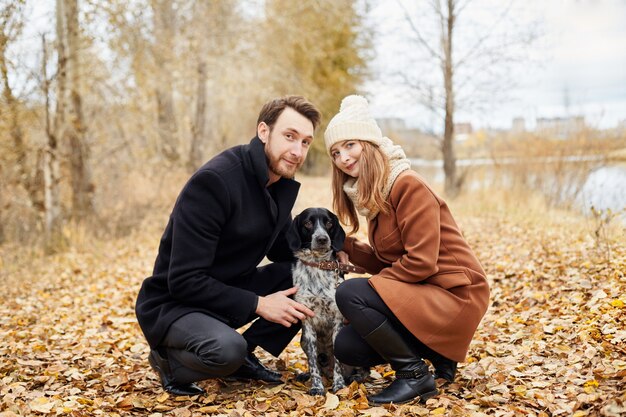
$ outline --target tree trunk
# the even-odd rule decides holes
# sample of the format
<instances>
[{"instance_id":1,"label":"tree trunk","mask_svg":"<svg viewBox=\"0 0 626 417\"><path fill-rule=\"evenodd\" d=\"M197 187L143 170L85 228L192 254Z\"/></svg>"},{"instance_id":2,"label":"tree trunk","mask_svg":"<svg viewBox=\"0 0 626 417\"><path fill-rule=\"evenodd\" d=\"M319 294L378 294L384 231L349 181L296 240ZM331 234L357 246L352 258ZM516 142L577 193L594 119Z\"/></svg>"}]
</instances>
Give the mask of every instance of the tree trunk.
<instances>
[{"instance_id":1,"label":"tree trunk","mask_svg":"<svg viewBox=\"0 0 626 417\"><path fill-rule=\"evenodd\" d=\"M456 166L456 158L454 152L454 97L452 47L452 39L455 20L454 0L447 0L447 15L442 25L445 30L442 30L443 60L443 73L445 93L445 109L444 132L442 148L444 166L445 182L444 190L446 194L451 197L457 196L460 190L460 185L457 179Z\"/></svg>"},{"instance_id":2,"label":"tree trunk","mask_svg":"<svg viewBox=\"0 0 626 417\"><path fill-rule=\"evenodd\" d=\"M192 134L189 158L187 164L188 173L192 173L199 168L202 162L201 147L202 140L206 140L207 130L206 112L207 92L207 76L206 63L204 59L200 58L197 69L197 96L195 116L195 120L192 129Z\"/></svg>"},{"instance_id":3,"label":"tree trunk","mask_svg":"<svg viewBox=\"0 0 626 417\"><path fill-rule=\"evenodd\" d=\"M3 179L6 178L3 169L3 164L0 164L0 207L6 209L4 200L3 196L5 195L4 188L4 183ZM2 215L3 210L0 210L0 246L4 243L6 239L4 225L5 222Z\"/></svg>"},{"instance_id":4,"label":"tree trunk","mask_svg":"<svg viewBox=\"0 0 626 417\"><path fill-rule=\"evenodd\" d=\"M70 157L72 196L72 213L74 218L80 221L92 214L94 209L93 204L94 185L92 181L91 169L89 160L90 150L86 140L86 129L82 109L82 99L80 93L81 72L78 8L77 0L65 0L65 22L67 38L67 64L70 100L69 113L69 121L66 132L66 137L70 146Z\"/></svg>"},{"instance_id":5,"label":"tree trunk","mask_svg":"<svg viewBox=\"0 0 626 417\"><path fill-rule=\"evenodd\" d=\"M45 241L45 246L46 252L51 253L61 250L64 246L64 240L62 230L62 216L59 190L60 186L59 161L57 157L57 151L54 138L49 138L48 146L44 154L43 163L44 191L45 214L44 219Z\"/></svg>"},{"instance_id":6,"label":"tree trunk","mask_svg":"<svg viewBox=\"0 0 626 417\"><path fill-rule=\"evenodd\" d=\"M5 101L8 121L9 133L13 141L20 184L28 193L31 204L39 213L43 212L43 198L40 186L39 188L37 182L38 176L36 171L34 175L29 172L27 160L27 151L24 139L24 133L20 122L19 109L20 104L14 95L9 82L8 68L6 58L6 50L8 45L9 39L6 33L4 33L7 28L3 27L0 36L0 71L2 79L3 97Z\"/></svg>"},{"instance_id":7,"label":"tree trunk","mask_svg":"<svg viewBox=\"0 0 626 417\"><path fill-rule=\"evenodd\" d=\"M173 80L170 65L173 48L174 24L174 11L170 0L152 0L152 5L154 20L155 43L152 48L154 60L157 71L157 85L155 91L157 104L158 130L163 155L170 161L175 161L179 159L177 125L174 107L173 90Z\"/></svg>"},{"instance_id":8,"label":"tree trunk","mask_svg":"<svg viewBox=\"0 0 626 417\"><path fill-rule=\"evenodd\" d=\"M62 232L63 224L60 196L60 172L58 156L58 132L62 131L64 124L64 110L66 78L66 62L63 38L63 0L57 0L57 14L56 18L57 32L57 50L58 54L57 63L57 105L53 129L50 120L50 107L49 92L50 82L47 76L47 49L45 35L42 35L42 78L43 82L42 86L45 102L45 126L47 141L43 156L42 167L43 175L44 213L44 249L49 253L61 250L65 246Z\"/></svg>"}]
</instances>

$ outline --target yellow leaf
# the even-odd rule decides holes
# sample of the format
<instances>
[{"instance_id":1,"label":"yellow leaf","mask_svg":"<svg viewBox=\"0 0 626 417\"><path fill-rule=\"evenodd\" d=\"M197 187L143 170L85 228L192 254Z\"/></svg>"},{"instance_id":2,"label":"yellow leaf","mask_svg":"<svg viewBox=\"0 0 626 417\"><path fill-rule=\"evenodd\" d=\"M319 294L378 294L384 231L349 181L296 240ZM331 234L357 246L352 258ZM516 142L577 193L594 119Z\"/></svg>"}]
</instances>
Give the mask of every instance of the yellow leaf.
<instances>
[{"instance_id":1,"label":"yellow leaf","mask_svg":"<svg viewBox=\"0 0 626 417\"><path fill-rule=\"evenodd\" d=\"M599 386L599 382L594 379L595 380L586 381L584 385L586 387L594 387L594 388Z\"/></svg>"},{"instance_id":2,"label":"yellow leaf","mask_svg":"<svg viewBox=\"0 0 626 417\"><path fill-rule=\"evenodd\" d=\"M516 385L514 388L514 392L518 395L523 396L526 394L527 388L526 386L522 385Z\"/></svg>"},{"instance_id":3,"label":"yellow leaf","mask_svg":"<svg viewBox=\"0 0 626 417\"><path fill-rule=\"evenodd\" d=\"M625 304L622 300L618 299L614 299L616 300L611 301L611 305L614 307L620 308L624 308Z\"/></svg>"},{"instance_id":4,"label":"yellow leaf","mask_svg":"<svg viewBox=\"0 0 626 417\"><path fill-rule=\"evenodd\" d=\"M275 395L282 391L283 387L284 389L285 384L281 384L266 390L267 391Z\"/></svg>"},{"instance_id":5,"label":"yellow leaf","mask_svg":"<svg viewBox=\"0 0 626 417\"><path fill-rule=\"evenodd\" d=\"M430 415L443 415L447 412L446 411L445 407L440 407L431 411Z\"/></svg>"},{"instance_id":6,"label":"yellow leaf","mask_svg":"<svg viewBox=\"0 0 626 417\"><path fill-rule=\"evenodd\" d=\"M596 380L593 380L585 382L583 390L588 394L590 394L596 391L596 389L599 385L599 384Z\"/></svg>"},{"instance_id":7,"label":"yellow leaf","mask_svg":"<svg viewBox=\"0 0 626 417\"><path fill-rule=\"evenodd\" d=\"M199 413L213 414L218 412L219 407L214 405L212 406L207 406L201 407L195 411L201 412Z\"/></svg>"},{"instance_id":8,"label":"yellow leaf","mask_svg":"<svg viewBox=\"0 0 626 417\"><path fill-rule=\"evenodd\" d=\"M45 397L39 397L29 403L29 406L31 409L33 411L45 414L50 413L55 405L54 401L50 401L50 399Z\"/></svg>"},{"instance_id":9,"label":"yellow leaf","mask_svg":"<svg viewBox=\"0 0 626 417\"><path fill-rule=\"evenodd\" d=\"M169 398L169 394L166 392L164 392L156 398L156 401L160 403L162 403L168 399Z\"/></svg>"},{"instance_id":10,"label":"yellow leaf","mask_svg":"<svg viewBox=\"0 0 626 417\"><path fill-rule=\"evenodd\" d=\"M326 392L326 399L325 404L322 406L327 409L332 410L336 409L339 405L339 399L337 395L330 393Z\"/></svg>"},{"instance_id":11,"label":"yellow leaf","mask_svg":"<svg viewBox=\"0 0 626 417\"><path fill-rule=\"evenodd\" d=\"M365 416L377 417L390 416L390 414L385 408L381 407L373 407L366 410L360 411L360 413L361 413Z\"/></svg>"}]
</instances>

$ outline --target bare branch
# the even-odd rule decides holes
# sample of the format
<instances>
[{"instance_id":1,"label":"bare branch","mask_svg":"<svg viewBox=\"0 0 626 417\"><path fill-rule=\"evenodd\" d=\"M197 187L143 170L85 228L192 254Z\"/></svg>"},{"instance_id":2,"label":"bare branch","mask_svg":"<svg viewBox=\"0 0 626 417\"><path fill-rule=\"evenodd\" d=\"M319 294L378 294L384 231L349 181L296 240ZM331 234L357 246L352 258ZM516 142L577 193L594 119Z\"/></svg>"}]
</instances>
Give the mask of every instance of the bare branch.
<instances>
[{"instance_id":1,"label":"bare branch","mask_svg":"<svg viewBox=\"0 0 626 417\"><path fill-rule=\"evenodd\" d=\"M420 31L411 18L410 13L401 1L397 0L397 2L403 10L404 12L405 19L421 45L426 49L431 56L441 61L442 57L438 52L431 48L427 41L423 36Z\"/></svg>"},{"instance_id":2,"label":"bare branch","mask_svg":"<svg viewBox=\"0 0 626 417\"><path fill-rule=\"evenodd\" d=\"M493 24L486 31L476 42L473 46L469 48L468 52L457 62L457 66L463 66L465 62L475 56L480 55L481 48L486 41L492 36L495 29L504 19L507 16L511 9L513 0L510 0L506 7L502 11L498 17L499 18L494 19Z\"/></svg>"}]
</instances>

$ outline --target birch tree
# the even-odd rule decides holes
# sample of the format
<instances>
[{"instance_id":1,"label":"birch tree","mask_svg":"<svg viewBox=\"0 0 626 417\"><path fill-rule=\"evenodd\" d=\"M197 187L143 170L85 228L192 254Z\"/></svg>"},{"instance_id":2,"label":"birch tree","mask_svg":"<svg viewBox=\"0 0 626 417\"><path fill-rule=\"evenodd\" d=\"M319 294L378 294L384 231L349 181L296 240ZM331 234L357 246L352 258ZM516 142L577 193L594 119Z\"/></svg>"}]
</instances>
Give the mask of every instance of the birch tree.
<instances>
[{"instance_id":1,"label":"birch tree","mask_svg":"<svg viewBox=\"0 0 626 417\"><path fill-rule=\"evenodd\" d=\"M154 41L151 49L157 74L155 86L155 94L156 98L158 131L164 156L171 161L177 161L180 157L179 150L178 125L175 112L174 99L174 81L172 68L174 53L174 44L176 29L176 16L173 6L174 2L170 0L151 0L150 4L153 15Z\"/></svg>"},{"instance_id":2,"label":"birch tree","mask_svg":"<svg viewBox=\"0 0 626 417\"><path fill-rule=\"evenodd\" d=\"M63 14L58 11L62 8L62 0L56 0L56 29L57 39L56 43L57 61L56 108L53 122L51 118L50 87L51 83L48 74L48 46L44 34L42 39L41 86L44 99L44 125L46 136L46 144L44 149L43 168L44 196L44 247L47 252L53 252L61 249L64 245L63 232L63 222L60 192L59 138L65 128L65 98L66 80L66 57L63 40L64 23Z\"/></svg>"},{"instance_id":3,"label":"birch tree","mask_svg":"<svg viewBox=\"0 0 626 417\"><path fill-rule=\"evenodd\" d=\"M57 117L65 117L62 111L67 111L67 123L58 123L64 127L63 132L64 139L69 144L70 150L69 158L70 162L72 197L72 215L75 219L80 221L84 220L94 212L93 200L95 188L92 178L90 155L90 148L87 138L87 128L83 113L81 85L83 76L82 70L78 0L57 0L57 23L58 67L59 75L65 79L59 80L60 88L60 95L57 95L57 105L61 107L57 112ZM68 100L67 105L63 101Z\"/></svg>"}]
</instances>

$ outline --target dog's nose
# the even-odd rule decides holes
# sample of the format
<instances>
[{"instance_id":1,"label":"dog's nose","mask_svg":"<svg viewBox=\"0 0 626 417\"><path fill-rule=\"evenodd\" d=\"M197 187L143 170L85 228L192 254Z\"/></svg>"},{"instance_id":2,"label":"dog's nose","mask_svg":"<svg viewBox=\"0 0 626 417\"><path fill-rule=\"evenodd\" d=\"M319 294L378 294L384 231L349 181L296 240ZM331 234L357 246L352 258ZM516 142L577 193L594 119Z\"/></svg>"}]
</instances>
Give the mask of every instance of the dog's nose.
<instances>
[{"instance_id":1,"label":"dog's nose","mask_svg":"<svg viewBox=\"0 0 626 417\"><path fill-rule=\"evenodd\" d=\"M324 245L328 243L329 239L327 236L319 236L315 238L316 242L316 243L320 245Z\"/></svg>"}]
</instances>

